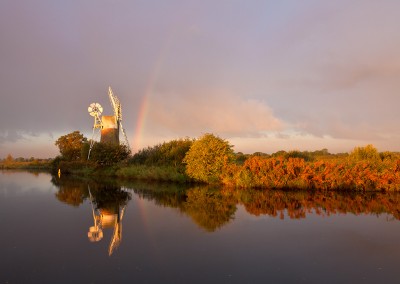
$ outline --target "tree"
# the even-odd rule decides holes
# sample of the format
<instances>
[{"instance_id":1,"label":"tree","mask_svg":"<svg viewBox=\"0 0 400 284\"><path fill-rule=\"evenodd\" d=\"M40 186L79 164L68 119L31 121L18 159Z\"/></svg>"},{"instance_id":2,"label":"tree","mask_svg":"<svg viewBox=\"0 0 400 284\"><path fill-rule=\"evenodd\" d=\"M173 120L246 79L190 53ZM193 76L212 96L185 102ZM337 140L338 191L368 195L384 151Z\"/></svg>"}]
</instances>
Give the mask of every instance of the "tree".
<instances>
[{"instance_id":1,"label":"tree","mask_svg":"<svg viewBox=\"0 0 400 284\"><path fill-rule=\"evenodd\" d=\"M379 154L377 150L373 145L369 144L364 147L355 147L353 151L350 154L350 158L351 158L356 161L366 160L373 161L379 160L380 158Z\"/></svg>"},{"instance_id":2,"label":"tree","mask_svg":"<svg viewBox=\"0 0 400 284\"><path fill-rule=\"evenodd\" d=\"M63 136L59 137L55 143L56 146L58 146L60 152L63 158L70 161L75 160L79 160L81 157L81 150L83 146L83 145L87 140L88 139L82 135L79 131L74 131L74 132L67 134Z\"/></svg>"},{"instance_id":3,"label":"tree","mask_svg":"<svg viewBox=\"0 0 400 284\"><path fill-rule=\"evenodd\" d=\"M138 152L139 153L134 154L130 162L134 164L152 165L182 167L182 162L185 156L193 142L192 139L185 138L185 139L174 140L143 149Z\"/></svg>"},{"instance_id":4,"label":"tree","mask_svg":"<svg viewBox=\"0 0 400 284\"><path fill-rule=\"evenodd\" d=\"M14 159L11 154L8 154L6 158L5 157L5 162L7 163L11 163L15 160Z\"/></svg>"},{"instance_id":5,"label":"tree","mask_svg":"<svg viewBox=\"0 0 400 284\"><path fill-rule=\"evenodd\" d=\"M128 158L130 154L130 149L125 145L111 143L95 142L90 156L90 160L100 165L112 165L117 163ZM85 151L86 157L87 155Z\"/></svg>"},{"instance_id":6,"label":"tree","mask_svg":"<svg viewBox=\"0 0 400 284\"><path fill-rule=\"evenodd\" d=\"M197 140L193 142L183 161L186 165L186 172L188 176L197 180L210 183L218 181L223 167L234 160L234 153L231 146L227 141L212 134L207 133Z\"/></svg>"}]
</instances>

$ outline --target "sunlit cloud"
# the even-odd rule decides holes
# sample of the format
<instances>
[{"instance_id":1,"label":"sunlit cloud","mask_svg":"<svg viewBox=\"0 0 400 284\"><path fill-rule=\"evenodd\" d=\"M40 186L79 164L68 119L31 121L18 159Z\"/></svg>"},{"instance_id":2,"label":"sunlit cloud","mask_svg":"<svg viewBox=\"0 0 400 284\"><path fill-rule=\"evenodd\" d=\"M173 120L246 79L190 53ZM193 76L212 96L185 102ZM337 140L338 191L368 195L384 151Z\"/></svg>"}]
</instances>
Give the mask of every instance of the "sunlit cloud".
<instances>
[{"instance_id":1,"label":"sunlit cloud","mask_svg":"<svg viewBox=\"0 0 400 284\"><path fill-rule=\"evenodd\" d=\"M151 97L149 103L148 122L147 127L154 130L158 130L163 129L168 132L186 136L200 135L201 133L210 132L221 134L227 137L238 136L260 136L263 132L280 130L284 127L285 123L280 119L275 116L271 108L263 101L236 96L226 91L220 90L206 90L202 92L193 92L189 95L165 94L161 94Z\"/></svg>"}]
</instances>

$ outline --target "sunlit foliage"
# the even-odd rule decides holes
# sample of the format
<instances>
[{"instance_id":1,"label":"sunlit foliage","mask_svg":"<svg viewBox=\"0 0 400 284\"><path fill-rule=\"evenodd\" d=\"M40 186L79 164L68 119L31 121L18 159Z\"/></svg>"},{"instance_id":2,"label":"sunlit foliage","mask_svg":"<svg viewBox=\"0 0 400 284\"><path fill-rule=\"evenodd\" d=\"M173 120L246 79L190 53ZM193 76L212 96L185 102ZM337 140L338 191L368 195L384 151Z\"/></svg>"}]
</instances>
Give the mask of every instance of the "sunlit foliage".
<instances>
[{"instance_id":1,"label":"sunlit foliage","mask_svg":"<svg viewBox=\"0 0 400 284\"><path fill-rule=\"evenodd\" d=\"M114 145L102 143L95 143L91 153L91 157L89 163L82 158L87 156L89 144L80 132L76 131L59 138L56 142L62 155L53 160L53 171L61 168L63 173L96 174L98 165L111 167L102 167L101 175L117 176L128 179L135 179L179 182L183 183L196 181L207 183L218 183L238 188L291 189L329 190L386 191L400 191L400 154L393 152L385 152L379 153L373 145L367 145L363 147L355 147L351 153L331 154L325 149L314 151L279 151L270 155L260 152L252 154L234 153L229 142L213 134L205 134L197 140L187 139L174 140L143 149L130 158L130 151L122 145ZM12 164L17 162L10 156L1 164L2 168L13 159Z\"/></svg>"},{"instance_id":2,"label":"sunlit foliage","mask_svg":"<svg viewBox=\"0 0 400 284\"><path fill-rule=\"evenodd\" d=\"M376 161L380 159L380 155L379 155L378 151L373 145L369 144L364 147L355 147L353 151L351 152L349 157L354 160L357 161L361 161L365 160L372 161Z\"/></svg>"},{"instance_id":3,"label":"sunlit foliage","mask_svg":"<svg viewBox=\"0 0 400 284\"><path fill-rule=\"evenodd\" d=\"M56 140L55 145L58 146L60 152L63 158L68 161L78 160L81 159L81 151L83 146L86 141L87 143L87 138L82 134L78 131L74 131L74 132L64 135L60 137Z\"/></svg>"},{"instance_id":4,"label":"sunlit foliage","mask_svg":"<svg viewBox=\"0 0 400 284\"><path fill-rule=\"evenodd\" d=\"M374 159L355 161L351 159L321 160L313 162L305 162L304 159L296 158L283 159L283 157L277 158L263 158L255 156L246 160L242 166L236 165L228 165L224 167L221 182L227 185L244 188L278 188L332 190L388 190L386 191L400 190L400 159L386 159L383 161Z\"/></svg>"},{"instance_id":5,"label":"sunlit foliage","mask_svg":"<svg viewBox=\"0 0 400 284\"><path fill-rule=\"evenodd\" d=\"M220 175L223 167L234 160L234 153L229 142L215 135L207 133L205 134L197 140L193 142L183 161L186 165L186 172L190 177L203 182L213 183L214 182L219 182Z\"/></svg>"}]
</instances>

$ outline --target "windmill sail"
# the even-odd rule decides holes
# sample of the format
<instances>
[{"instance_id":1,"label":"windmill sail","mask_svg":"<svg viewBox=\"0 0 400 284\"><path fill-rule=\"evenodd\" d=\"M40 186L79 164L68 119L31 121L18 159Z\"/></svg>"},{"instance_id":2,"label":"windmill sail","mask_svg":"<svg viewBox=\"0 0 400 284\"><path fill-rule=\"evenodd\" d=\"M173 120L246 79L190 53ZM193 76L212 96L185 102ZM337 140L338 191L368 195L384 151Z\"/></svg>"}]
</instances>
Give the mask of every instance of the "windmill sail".
<instances>
[{"instance_id":1,"label":"windmill sail","mask_svg":"<svg viewBox=\"0 0 400 284\"><path fill-rule=\"evenodd\" d=\"M90 141L90 145L87 158L89 161L90 154L94 144L96 134L99 132L95 131L98 129L100 132L103 126L102 121L100 117L103 111L103 107L98 103L91 103L88 108L88 111L90 116L94 117L94 121L92 137Z\"/></svg>"},{"instance_id":2,"label":"windmill sail","mask_svg":"<svg viewBox=\"0 0 400 284\"><path fill-rule=\"evenodd\" d=\"M120 128L124 138L124 142L130 150L130 148L129 142L125 131L125 130L122 125L122 108L119 100L116 95L115 96L110 86L109 88L109 92L108 92L111 105L112 105L115 117L117 121L117 123L119 127Z\"/></svg>"},{"instance_id":3,"label":"windmill sail","mask_svg":"<svg viewBox=\"0 0 400 284\"><path fill-rule=\"evenodd\" d=\"M114 114L117 120L119 121L123 120L122 119L121 105L118 98L114 95L112 90L110 86L109 88L109 97L111 104L113 108Z\"/></svg>"}]
</instances>

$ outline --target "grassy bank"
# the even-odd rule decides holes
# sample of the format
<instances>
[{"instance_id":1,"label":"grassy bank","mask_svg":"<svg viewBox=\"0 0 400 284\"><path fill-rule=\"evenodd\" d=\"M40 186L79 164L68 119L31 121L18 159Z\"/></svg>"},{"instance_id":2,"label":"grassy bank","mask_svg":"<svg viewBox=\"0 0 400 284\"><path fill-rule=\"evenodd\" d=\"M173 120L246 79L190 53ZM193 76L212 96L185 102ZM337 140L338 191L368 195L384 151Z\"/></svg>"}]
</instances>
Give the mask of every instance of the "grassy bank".
<instances>
[{"instance_id":1,"label":"grassy bank","mask_svg":"<svg viewBox=\"0 0 400 284\"><path fill-rule=\"evenodd\" d=\"M180 171L178 168L169 166L156 166L134 165L122 167L116 171L116 177L126 178L128 179L133 178L142 180L165 181L175 182L182 183L190 182L191 180L185 173Z\"/></svg>"},{"instance_id":2,"label":"grassy bank","mask_svg":"<svg viewBox=\"0 0 400 284\"><path fill-rule=\"evenodd\" d=\"M159 181L167 182L186 183L193 182L182 170L182 168L170 166L161 166L135 165L120 164L105 166L99 166L93 163L76 161L77 162L62 162L57 165L59 166L52 169L55 174L60 168L61 174L80 176L95 177L97 176L119 178L129 180L136 180Z\"/></svg>"}]
</instances>

